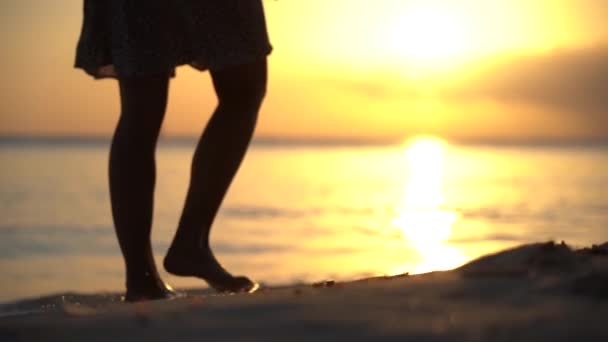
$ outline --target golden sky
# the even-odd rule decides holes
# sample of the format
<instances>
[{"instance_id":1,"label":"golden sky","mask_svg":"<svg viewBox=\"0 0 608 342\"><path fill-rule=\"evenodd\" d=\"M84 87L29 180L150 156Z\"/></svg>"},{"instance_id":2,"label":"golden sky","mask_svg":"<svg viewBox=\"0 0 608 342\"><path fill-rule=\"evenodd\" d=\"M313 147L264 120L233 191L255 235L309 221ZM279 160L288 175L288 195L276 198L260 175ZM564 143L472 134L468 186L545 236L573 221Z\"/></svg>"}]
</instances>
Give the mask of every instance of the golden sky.
<instances>
[{"instance_id":1,"label":"golden sky","mask_svg":"<svg viewBox=\"0 0 608 342\"><path fill-rule=\"evenodd\" d=\"M418 0L282 0L265 2L269 29L275 50L270 58L270 85L257 132L258 137L385 139L424 133L456 138L501 140L608 138L608 26L604 22L608 9L608 1L600 0ZM96 81L72 67L82 16L82 0L5 0L0 6L2 52L0 102L0 135L110 135L119 112L117 86L113 80ZM166 135L198 135L216 102L207 75L182 66L172 82L169 107L164 129Z\"/></svg>"}]
</instances>

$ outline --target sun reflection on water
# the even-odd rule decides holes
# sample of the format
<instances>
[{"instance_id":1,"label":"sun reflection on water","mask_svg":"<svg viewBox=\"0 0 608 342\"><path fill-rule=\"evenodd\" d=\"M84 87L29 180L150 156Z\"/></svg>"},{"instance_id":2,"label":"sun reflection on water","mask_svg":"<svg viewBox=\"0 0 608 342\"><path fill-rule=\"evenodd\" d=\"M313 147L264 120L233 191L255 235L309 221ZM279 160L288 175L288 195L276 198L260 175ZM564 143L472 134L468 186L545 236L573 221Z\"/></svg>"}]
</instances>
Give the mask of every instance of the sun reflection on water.
<instances>
[{"instance_id":1,"label":"sun reflection on water","mask_svg":"<svg viewBox=\"0 0 608 342\"><path fill-rule=\"evenodd\" d=\"M408 169L408 174L406 179L403 199L396 209L396 216L392 221L393 225L402 231L404 238L419 255L420 260L410 273L421 273L454 268L466 261L466 257L457 249L446 244L451 236L453 224L459 220L459 213L444 208L445 201L442 190L442 183L445 167L446 142L438 138L425 136L412 139L407 143L405 152Z\"/></svg>"}]
</instances>

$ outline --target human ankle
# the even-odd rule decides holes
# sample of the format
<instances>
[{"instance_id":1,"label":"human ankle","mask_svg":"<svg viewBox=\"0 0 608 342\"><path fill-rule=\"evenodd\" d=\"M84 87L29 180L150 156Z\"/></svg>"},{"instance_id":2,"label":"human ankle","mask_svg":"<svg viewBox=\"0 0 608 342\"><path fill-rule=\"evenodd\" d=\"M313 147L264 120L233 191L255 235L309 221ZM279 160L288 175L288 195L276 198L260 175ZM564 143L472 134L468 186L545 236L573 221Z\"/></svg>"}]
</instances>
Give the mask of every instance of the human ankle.
<instances>
[{"instance_id":1,"label":"human ankle","mask_svg":"<svg viewBox=\"0 0 608 342\"><path fill-rule=\"evenodd\" d=\"M190 240L182 238L178 238L176 237L170 246L167 252L167 256L193 256L199 253L200 249L199 244L196 239L190 239Z\"/></svg>"},{"instance_id":2,"label":"human ankle","mask_svg":"<svg viewBox=\"0 0 608 342\"><path fill-rule=\"evenodd\" d=\"M128 291L145 291L149 289L155 288L164 282L160 278L160 276L156 270L147 270L149 271L132 272L128 272L126 278L126 286Z\"/></svg>"}]
</instances>

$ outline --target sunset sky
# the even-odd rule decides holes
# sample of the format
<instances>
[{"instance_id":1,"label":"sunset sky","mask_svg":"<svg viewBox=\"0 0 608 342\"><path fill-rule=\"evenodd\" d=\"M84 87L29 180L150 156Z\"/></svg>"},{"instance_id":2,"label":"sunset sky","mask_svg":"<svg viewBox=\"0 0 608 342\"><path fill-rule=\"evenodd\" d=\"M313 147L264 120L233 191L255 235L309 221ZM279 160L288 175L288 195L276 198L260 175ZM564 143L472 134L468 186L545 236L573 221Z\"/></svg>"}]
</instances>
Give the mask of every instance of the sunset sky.
<instances>
[{"instance_id":1,"label":"sunset sky","mask_svg":"<svg viewBox=\"0 0 608 342\"><path fill-rule=\"evenodd\" d=\"M608 139L608 26L605 22L608 11L608 1L600 0L419 0L281 0L265 2L270 36L275 49L270 59L270 85L257 132L258 137L275 137L305 139L399 139L415 134L433 134L449 138L507 140L559 140ZM114 80L94 81L82 71L73 69L74 53L82 19L82 0L5 0L0 4L2 53L0 92L0 135L45 135L110 136L119 112L117 84ZM163 133L168 136L191 136L199 134L216 103L207 74L182 66L172 82L169 107Z\"/></svg>"}]
</instances>

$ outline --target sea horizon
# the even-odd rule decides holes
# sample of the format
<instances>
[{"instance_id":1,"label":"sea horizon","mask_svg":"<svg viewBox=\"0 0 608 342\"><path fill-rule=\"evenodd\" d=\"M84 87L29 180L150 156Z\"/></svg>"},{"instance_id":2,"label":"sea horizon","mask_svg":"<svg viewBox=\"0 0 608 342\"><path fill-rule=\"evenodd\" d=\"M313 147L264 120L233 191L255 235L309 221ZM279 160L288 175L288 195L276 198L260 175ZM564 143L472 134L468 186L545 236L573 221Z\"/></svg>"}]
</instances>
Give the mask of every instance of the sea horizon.
<instances>
[{"instance_id":1,"label":"sea horizon","mask_svg":"<svg viewBox=\"0 0 608 342\"><path fill-rule=\"evenodd\" d=\"M292 146L335 147L342 146L346 147L385 146L397 146L402 145L413 139L426 137L440 139L450 144L465 146L514 147L556 147L560 148L567 147L608 147L608 137L578 138L545 138L541 137L521 138L491 138L479 137L469 138L444 136L435 134L419 133L401 137L370 138L366 137L300 137L278 136L253 136L252 145L269 146ZM5 144L67 145L71 144L92 145L105 145L110 144L113 136L107 135L39 134L0 134L0 144ZM197 143L199 137L187 135L160 135L159 140L159 146L168 145L192 145Z\"/></svg>"}]
</instances>

